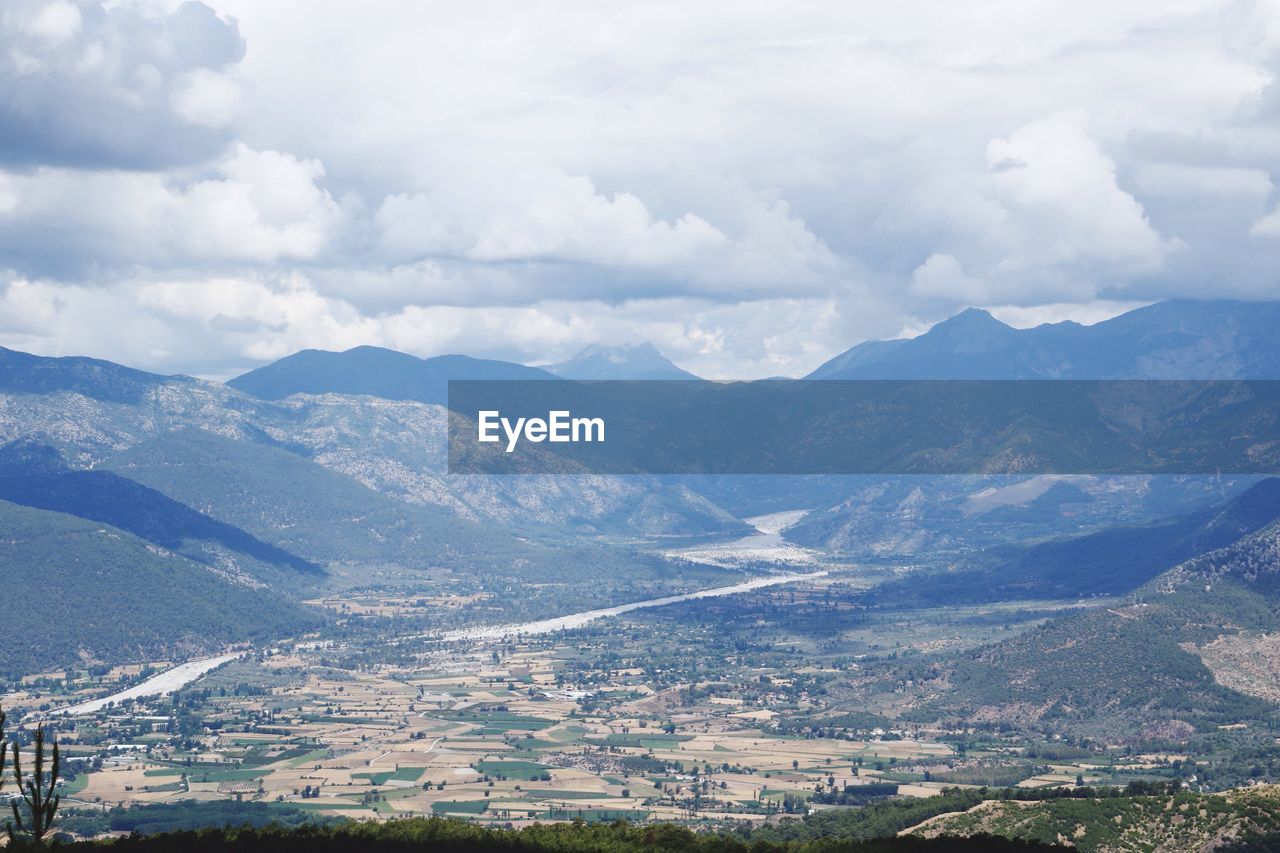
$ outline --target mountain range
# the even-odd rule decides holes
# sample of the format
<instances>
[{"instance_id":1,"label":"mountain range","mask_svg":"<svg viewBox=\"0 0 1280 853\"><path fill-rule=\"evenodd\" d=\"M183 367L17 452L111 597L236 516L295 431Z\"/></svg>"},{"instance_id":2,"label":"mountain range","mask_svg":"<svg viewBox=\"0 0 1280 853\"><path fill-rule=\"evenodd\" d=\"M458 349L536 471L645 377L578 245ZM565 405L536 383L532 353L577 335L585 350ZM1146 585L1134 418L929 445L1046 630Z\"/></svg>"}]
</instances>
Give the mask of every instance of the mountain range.
<instances>
[{"instance_id":1,"label":"mountain range","mask_svg":"<svg viewBox=\"0 0 1280 853\"><path fill-rule=\"evenodd\" d=\"M455 355L424 359L370 346L339 353L306 350L223 383L154 374L91 358L47 358L0 348L0 570L8 604L39 596L57 599L68 631L59 643L46 625L22 622L31 637L0 652L0 672L30 671L32 666L187 654L240 639L296 632L328 618L302 603L338 586L414 578L507 596L508 604L544 614L558 606L553 593L585 597L660 591L693 571L653 556L653 543L742 536L752 529L740 519L778 509L812 510L787 536L833 552L880 555L991 549L979 571L999 566L1009 591L1035 583L1056 595L1128 590L1200 548L1225 544L1211 535L1209 512L1251 485L1249 478L669 478L588 476L569 468L557 476L471 477L447 474L445 393L449 379L693 378L646 345L621 349L589 348L566 362L542 368ZM834 378L982 376L1270 376L1279 373L1280 348L1265 333L1280 317L1275 303L1176 302L1154 305L1091 327L1063 324L1016 331L982 312L967 311L916 339L862 344L814 373ZM1108 587L1063 589L1062 574L1112 548L1129 549L1133 567ZM997 549L1029 538L1055 539L1030 552ZM1086 539L1121 524L1113 539Z\"/></svg>"},{"instance_id":2,"label":"mountain range","mask_svg":"<svg viewBox=\"0 0 1280 853\"><path fill-rule=\"evenodd\" d=\"M828 361L805 377L814 379L1280 379L1280 348L1276 345L1274 329L1280 328L1280 302L1169 300L1140 308L1089 326L1069 321L1021 329L1010 327L983 310L971 308L939 324L916 338L862 343Z\"/></svg>"},{"instance_id":3,"label":"mountain range","mask_svg":"<svg viewBox=\"0 0 1280 853\"><path fill-rule=\"evenodd\" d=\"M588 346L567 361L541 367L456 355L443 355L424 359L380 347L362 346L341 352L304 350L229 380L226 385L258 398L275 402L297 394L317 395L330 394L371 396L394 401L412 401L442 405L446 403L448 380L651 379L696 379L694 375L675 366L649 343L626 347Z\"/></svg>"},{"instance_id":4,"label":"mountain range","mask_svg":"<svg viewBox=\"0 0 1280 853\"><path fill-rule=\"evenodd\" d=\"M950 572L932 576L926 584L913 577L883 584L869 596L877 603L899 606L909 602L929 606L1035 600L1061 600L1129 593L1168 569L1197 556L1228 545L1280 519L1280 479L1270 478L1254 483L1228 499L1150 523L1119 523L1079 535L1066 535L1029 543L999 544L976 552L976 557ZM1108 501L1106 512L1123 513L1121 505ZM1021 526L1033 538L1036 531L1024 521ZM948 529L945 523L930 521L931 526ZM1132 513L1135 501L1125 499ZM1001 513L995 523L1009 518ZM974 539L983 534L967 532ZM1088 489L1093 483L1078 484ZM1167 489L1171 484L1156 484Z\"/></svg>"},{"instance_id":5,"label":"mountain range","mask_svg":"<svg viewBox=\"0 0 1280 853\"><path fill-rule=\"evenodd\" d=\"M389 400L444 404L447 399L447 382L451 379L499 380L536 380L554 378L544 370L506 362L478 359L462 355L446 355L423 359L380 347L361 346L339 353L317 350L304 350L230 380L228 386L261 399L278 400L297 394L336 394L373 396Z\"/></svg>"}]
</instances>

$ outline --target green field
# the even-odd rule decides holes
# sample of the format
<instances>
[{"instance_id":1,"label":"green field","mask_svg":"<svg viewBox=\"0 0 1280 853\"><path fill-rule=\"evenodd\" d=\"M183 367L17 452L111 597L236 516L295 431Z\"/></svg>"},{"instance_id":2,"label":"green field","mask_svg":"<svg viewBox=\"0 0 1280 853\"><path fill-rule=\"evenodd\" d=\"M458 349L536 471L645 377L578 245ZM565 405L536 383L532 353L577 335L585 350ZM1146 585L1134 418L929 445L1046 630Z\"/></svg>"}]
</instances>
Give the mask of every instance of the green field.
<instances>
[{"instance_id":1,"label":"green field","mask_svg":"<svg viewBox=\"0 0 1280 853\"><path fill-rule=\"evenodd\" d=\"M595 791L581 791L550 789L528 789L524 792L531 797L541 799L564 800L595 799L603 799L611 797L607 793Z\"/></svg>"},{"instance_id":2,"label":"green field","mask_svg":"<svg viewBox=\"0 0 1280 853\"><path fill-rule=\"evenodd\" d=\"M485 774L505 776L514 779L537 779L542 773L552 769L545 765L531 761L517 760L486 760L476 763L476 769Z\"/></svg>"},{"instance_id":3,"label":"green field","mask_svg":"<svg viewBox=\"0 0 1280 853\"><path fill-rule=\"evenodd\" d=\"M309 751L289 761L288 767L298 767L310 763L314 763L329 757L331 754L330 750L326 748L317 748Z\"/></svg>"},{"instance_id":4,"label":"green field","mask_svg":"<svg viewBox=\"0 0 1280 853\"><path fill-rule=\"evenodd\" d=\"M449 813L478 815L484 812L489 804L487 800L474 800L470 801L440 801L432 804L432 811L438 814Z\"/></svg>"},{"instance_id":5,"label":"green field","mask_svg":"<svg viewBox=\"0 0 1280 853\"><path fill-rule=\"evenodd\" d=\"M390 771L377 771L353 773L351 777L369 780L373 786L381 786L392 780L410 782L417 781L423 774L425 768L406 766Z\"/></svg>"},{"instance_id":6,"label":"green field","mask_svg":"<svg viewBox=\"0 0 1280 853\"><path fill-rule=\"evenodd\" d=\"M473 713L461 711L457 712L445 712L438 715L439 719L450 722L475 724L481 727L473 733L481 735L500 735L512 731L540 731L556 724L556 721L537 717L525 717L507 712Z\"/></svg>"},{"instance_id":7,"label":"green field","mask_svg":"<svg viewBox=\"0 0 1280 853\"><path fill-rule=\"evenodd\" d=\"M603 742L610 745L640 747L652 750L671 748L682 742L690 740L692 736L668 734L664 734L660 732L646 733L616 733L608 735Z\"/></svg>"}]
</instances>

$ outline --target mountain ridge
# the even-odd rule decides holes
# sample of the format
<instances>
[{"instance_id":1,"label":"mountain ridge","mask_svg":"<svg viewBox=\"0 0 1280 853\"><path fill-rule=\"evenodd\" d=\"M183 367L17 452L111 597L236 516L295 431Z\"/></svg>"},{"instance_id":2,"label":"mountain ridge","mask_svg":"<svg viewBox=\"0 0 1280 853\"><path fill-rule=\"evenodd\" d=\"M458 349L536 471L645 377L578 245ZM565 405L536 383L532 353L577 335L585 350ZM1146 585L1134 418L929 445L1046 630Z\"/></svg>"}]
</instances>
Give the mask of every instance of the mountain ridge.
<instances>
[{"instance_id":1,"label":"mountain ridge","mask_svg":"<svg viewBox=\"0 0 1280 853\"><path fill-rule=\"evenodd\" d=\"M189 376L166 376L148 372L100 359L81 356L47 357L0 347L0 393L48 394L63 391L75 393L107 402L136 403L151 389L168 382L194 382Z\"/></svg>"},{"instance_id":2,"label":"mountain ridge","mask_svg":"<svg viewBox=\"0 0 1280 853\"><path fill-rule=\"evenodd\" d=\"M1162 573L1203 554L1228 545L1280 519L1280 478L1268 478L1258 481L1227 501L1145 525L1115 525L1082 535L1053 539L1023 547L1007 546L991 549L987 565L939 575L924 585L913 579L889 582L870 596L878 602L965 603L1047 598L1066 599L1131 593Z\"/></svg>"},{"instance_id":3,"label":"mountain ridge","mask_svg":"<svg viewBox=\"0 0 1280 853\"><path fill-rule=\"evenodd\" d=\"M864 342L830 359L804 378L816 379L1280 379L1280 353L1273 344L1271 330L1280 326L1280 301L1196 300L1164 300L1088 326L1066 320L1020 330L1002 323L985 310L970 308L937 324L916 338Z\"/></svg>"},{"instance_id":4,"label":"mountain ridge","mask_svg":"<svg viewBox=\"0 0 1280 853\"><path fill-rule=\"evenodd\" d=\"M1271 673L1266 684L1251 684L1237 679L1208 653L1224 641L1266 667L1265 635L1274 629L1275 612L1280 605L1280 519L1274 519L1229 543L1168 568L1117 602L1056 617L1011 638L984 645L939 664L947 688L925 702L934 712L987 720L1021 720L1068 733L1091 732L1132 744L1177 738L1247 721L1268 721L1276 706L1262 697L1280 688L1280 678ZM1264 502L1274 510L1275 482L1265 486Z\"/></svg>"},{"instance_id":5,"label":"mountain ridge","mask_svg":"<svg viewBox=\"0 0 1280 853\"><path fill-rule=\"evenodd\" d=\"M157 491L108 470L73 470L54 448L27 440L0 446L0 499L32 508L55 511L122 529L147 541L198 562L212 564L215 558L204 551L213 548L217 557L229 551L276 570L311 575L323 575L322 567L252 536L241 529L216 520Z\"/></svg>"},{"instance_id":6,"label":"mountain ridge","mask_svg":"<svg viewBox=\"0 0 1280 853\"><path fill-rule=\"evenodd\" d=\"M362 346L339 352L312 349L303 350L229 380L225 385L261 399L276 401L298 394L334 394L375 396L385 399L441 404L447 402L447 382L453 380L547 380L556 378L545 370L509 362L474 358L463 355L443 355L425 359L381 347Z\"/></svg>"}]
</instances>

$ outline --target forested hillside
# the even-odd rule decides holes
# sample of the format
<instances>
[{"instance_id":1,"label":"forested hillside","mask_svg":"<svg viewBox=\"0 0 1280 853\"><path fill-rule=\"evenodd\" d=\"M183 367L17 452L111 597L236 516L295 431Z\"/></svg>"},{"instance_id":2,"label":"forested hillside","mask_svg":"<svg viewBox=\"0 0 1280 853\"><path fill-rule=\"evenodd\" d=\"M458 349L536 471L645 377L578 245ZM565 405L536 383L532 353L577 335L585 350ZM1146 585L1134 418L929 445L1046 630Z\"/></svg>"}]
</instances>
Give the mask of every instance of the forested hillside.
<instances>
[{"instance_id":1,"label":"forested hillside","mask_svg":"<svg viewBox=\"0 0 1280 853\"><path fill-rule=\"evenodd\" d=\"M0 645L0 673L9 677L87 661L183 659L233 643L265 639L318 626L323 617L239 576L233 567L199 564L117 528L63 514L0 502L0 577L4 578L6 641Z\"/></svg>"}]
</instances>

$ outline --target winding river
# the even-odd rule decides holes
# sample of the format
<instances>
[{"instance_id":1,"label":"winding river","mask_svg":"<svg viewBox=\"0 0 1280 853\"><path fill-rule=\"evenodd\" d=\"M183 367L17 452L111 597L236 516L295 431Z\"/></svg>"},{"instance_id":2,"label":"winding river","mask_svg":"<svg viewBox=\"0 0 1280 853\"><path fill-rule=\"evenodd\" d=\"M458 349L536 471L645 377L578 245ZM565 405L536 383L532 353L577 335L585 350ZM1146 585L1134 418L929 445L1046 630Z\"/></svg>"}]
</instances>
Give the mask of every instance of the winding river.
<instances>
[{"instance_id":1,"label":"winding river","mask_svg":"<svg viewBox=\"0 0 1280 853\"><path fill-rule=\"evenodd\" d=\"M52 711L53 715L69 714L78 715L95 713L111 704L133 699L170 694L228 662L240 657L242 653L231 653L214 657L186 662L154 676L139 684L108 696Z\"/></svg>"},{"instance_id":2,"label":"winding river","mask_svg":"<svg viewBox=\"0 0 1280 853\"><path fill-rule=\"evenodd\" d=\"M492 626L482 626L455 630L443 634L442 638L448 641L469 641L502 639L523 635L543 634L581 627L593 621L641 609L661 606L698 599L731 595L777 585L798 582L825 576L826 570L805 573L772 575L761 577L735 585L709 589L577 613L543 620Z\"/></svg>"},{"instance_id":3,"label":"winding river","mask_svg":"<svg viewBox=\"0 0 1280 853\"><path fill-rule=\"evenodd\" d=\"M458 629L437 636L447 641L455 642L499 640L524 635L537 635L578 628L594 621L638 610L700 599L725 596L822 577L828 573L820 570L801 573L776 574L759 577L737 584L619 605L535 621ZM139 684L108 696L52 711L52 715L75 715L92 714L112 704L131 699L170 694L199 679L209 672L244 654L230 653L178 665ZM778 548L781 544L780 530L791 521L792 512L753 519L760 533L741 541L752 546L752 552Z\"/></svg>"}]
</instances>

